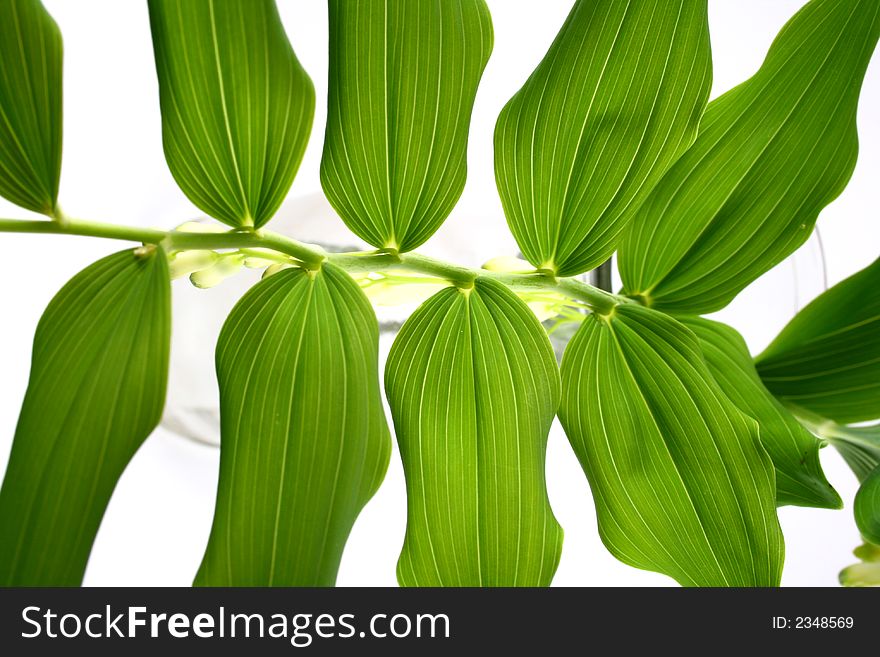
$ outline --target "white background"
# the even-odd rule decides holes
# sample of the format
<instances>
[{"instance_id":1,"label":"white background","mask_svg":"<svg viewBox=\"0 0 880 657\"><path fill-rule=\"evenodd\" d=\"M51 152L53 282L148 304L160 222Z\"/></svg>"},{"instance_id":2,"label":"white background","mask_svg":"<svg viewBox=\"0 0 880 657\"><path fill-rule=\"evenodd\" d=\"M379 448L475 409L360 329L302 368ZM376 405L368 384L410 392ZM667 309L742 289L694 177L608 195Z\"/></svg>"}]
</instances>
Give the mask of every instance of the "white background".
<instances>
[{"instance_id":1,"label":"white background","mask_svg":"<svg viewBox=\"0 0 880 657\"><path fill-rule=\"evenodd\" d=\"M65 43L64 158L60 202L70 216L137 225L173 226L200 214L177 188L165 164L146 3L139 0L43 0L63 31ZM100 530L85 581L93 585L189 585L197 568L210 526L219 452L158 430L138 453L121 480ZM477 98L470 141L468 186L457 208L426 251L441 250L437 245L457 244L457 260L474 266L496 255L515 253L495 192L492 164L492 132L496 115L542 57L571 5L570 0L489 0L496 32L495 48ZM0 345L0 472L4 468L28 374L31 340L38 318L55 291L77 271L120 245L84 238L6 235L0 235L3 315ZM880 227L876 209L880 193L880 64L873 62L865 81L858 120L863 152L847 191L820 216L830 285L868 265L880 252ZM551 505L567 536L555 585L668 585L669 578L628 568L611 557L598 540L588 485L561 431L555 426L549 440L547 473ZM709 0L715 74L713 97L750 76L758 68L774 35L803 2L799 0ZM403 475L395 450L386 481L355 526L339 574L340 585L395 585L394 569L406 525ZM779 512L788 543L784 585L835 585L838 571L853 560L849 551L859 543L849 508L838 512L786 507ZM287 214L299 198L319 191L318 173L325 113L327 52L326 5L321 0L280 0L282 17L298 56L316 83L318 104L313 137L287 203ZM754 351L760 350L792 313L791 294L777 301L766 293L767 283L737 300L724 317L744 333ZM822 456L827 474L850 507L856 482L836 453L826 448ZM1 217L24 218L29 214L0 200ZM175 283L176 294L189 283Z\"/></svg>"}]
</instances>

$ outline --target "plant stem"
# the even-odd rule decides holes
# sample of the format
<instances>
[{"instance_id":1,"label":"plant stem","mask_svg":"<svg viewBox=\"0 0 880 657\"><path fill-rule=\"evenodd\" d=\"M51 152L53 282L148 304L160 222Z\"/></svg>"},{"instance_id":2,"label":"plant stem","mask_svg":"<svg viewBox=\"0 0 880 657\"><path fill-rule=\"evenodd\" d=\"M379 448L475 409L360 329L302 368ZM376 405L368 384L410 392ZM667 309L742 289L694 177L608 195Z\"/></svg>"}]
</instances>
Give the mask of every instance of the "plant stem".
<instances>
[{"instance_id":1,"label":"plant stem","mask_svg":"<svg viewBox=\"0 0 880 657\"><path fill-rule=\"evenodd\" d=\"M157 244L166 238L167 232L154 229L133 227L81 220L67 219L63 222L39 220L32 221L8 219L0 219L0 232L55 234L77 235L92 237L98 237Z\"/></svg>"},{"instance_id":2,"label":"plant stem","mask_svg":"<svg viewBox=\"0 0 880 657\"><path fill-rule=\"evenodd\" d=\"M416 253L400 254L394 251L379 251L375 252L332 254L327 254L328 261L351 273L361 273L379 271L395 271L425 274L444 279L462 287L468 287L472 285L476 277L482 273L468 268L448 263Z\"/></svg>"},{"instance_id":3,"label":"plant stem","mask_svg":"<svg viewBox=\"0 0 880 657\"><path fill-rule=\"evenodd\" d=\"M169 251L186 250L260 248L268 248L291 256L310 267L316 267L327 258L327 254L318 246L305 244L274 232L263 230L238 230L223 233L167 232L160 243Z\"/></svg>"},{"instance_id":4,"label":"plant stem","mask_svg":"<svg viewBox=\"0 0 880 657\"><path fill-rule=\"evenodd\" d=\"M401 254L393 250L350 253L328 253L318 246L302 243L280 234L265 230L235 230L217 233L183 232L131 227L68 218L62 225L57 222L0 219L0 232L60 234L107 238L161 245L168 251L264 248L291 256L309 268L316 268L326 261L351 273L386 272L395 271L426 275L446 280L462 288L472 287L478 277L491 278L500 282L516 292L554 292L582 302L599 314L609 314L616 305L632 301L572 278L558 278L546 272L510 273L472 269L445 262L416 253Z\"/></svg>"},{"instance_id":5,"label":"plant stem","mask_svg":"<svg viewBox=\"0 0 880 657\"><path fill-rule=\"evenodd\" d=\"M562 278L557 280L554 289L564 295L583 302L592 308L594 312L603 315L609 315L616 306L622 303L634 303L632 299L610 293L572 278Z\"/></svg>"}]
</instances>

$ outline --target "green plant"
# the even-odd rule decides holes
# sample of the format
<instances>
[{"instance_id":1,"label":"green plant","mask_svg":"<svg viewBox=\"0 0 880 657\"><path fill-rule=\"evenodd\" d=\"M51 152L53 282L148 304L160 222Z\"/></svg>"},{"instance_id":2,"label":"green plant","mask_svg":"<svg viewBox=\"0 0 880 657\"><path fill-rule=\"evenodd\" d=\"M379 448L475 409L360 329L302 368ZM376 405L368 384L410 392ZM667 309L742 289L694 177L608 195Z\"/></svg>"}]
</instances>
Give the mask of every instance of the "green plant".
<instances>
[{"instance_id":1,"label":"green plant","mask_svg":"<svg viewBox=\"0 0 880 657\"><path fill-rule=\"evenodd\" d=\"M875 581L880 502L880 444L876 427L848 426L880 417L880 261L828 291L801 312L755 361L734 328L700 317L721 307L806 241L821 209L844 189L857 159L856 108L861 81L880 32L880 5L874 0L812 0L784 27L755 76L707 105L712 73L705 0L577 0L550 51L499 116L495 138L496 177L507 220L527 263L469 269L413 253L442 224L463 190L470 109L492 46L492 25L484 0L330 0L330 90L321 179L327 197L350 229L376 250L336 254L264 229L292 184L312 128L315 92L287 39L272 0L149 0L166 158L176 181L193 203L230 230L145 229L70 219L56 202L61 158L61 35L39 0L5 0L0 10L0 195L50 220L1 219L0 231L80 235L136 242L77 274L51 302L36 331L31 375L0 497L0 585L78 585L114 483L161 416L168 365L171 279L189 275L198 286L215 284L247 262L267 272L231 312L217 343L223 439L217 507L197 585L332 585L352 523L381 483L392 450L377 378L377 323L366 294L374 286L435 283L440 287L402 327L389 356L384 383L407 480L408 524L397 575L401 585L549 585L564 539L547 499L543 457L550 424L557 413L591 484L603 542L623 562L670 575L683 585L775 586L780 580L784 548L775 508L785 504L838 509L843 503L822 472L818 451L827 442L838 448L864 483L855 503L857 524L868 543L856 553L866 561L841 575L845 584ZM619 293L586 284L576 276L602 265L616 252L625 288ZM565 321L580 324L558 368L546 333ZM552 315L542 327L527 302Z\"/></svg>"}]
</instances>

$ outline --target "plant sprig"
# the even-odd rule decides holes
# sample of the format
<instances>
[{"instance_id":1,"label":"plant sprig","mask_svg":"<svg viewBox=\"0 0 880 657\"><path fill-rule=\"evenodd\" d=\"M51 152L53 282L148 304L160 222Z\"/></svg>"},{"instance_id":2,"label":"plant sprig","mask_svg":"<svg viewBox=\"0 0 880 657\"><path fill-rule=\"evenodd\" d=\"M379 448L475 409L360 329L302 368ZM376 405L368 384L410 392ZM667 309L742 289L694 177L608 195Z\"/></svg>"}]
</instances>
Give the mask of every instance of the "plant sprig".
<instances>
[{"instance_id":1,"label":"plant sprig","mask_svg":"<svg viewBox=\"0 0 880 657\"><path fill-rule=\"evenodd\" d=\"M74 235L96 237L161 245L169 255L185 251L266 249L275 253L290 256L306 269L317 268L324 262L330 262L351 274L365 273L406 272L428 276L466 288L472 286L477 277L494 278L515 292L544 292L557 293L584 304L591 310L600 314L607 314L619 303L633 303L628 297L607 292L573 277L557 277L546 271L516 272L511 273L464 267L412 252L402 253L390 250L378 250L343 253L330 253L317 245L304 243L276 232L264 229L235 229L224 232L196 232L134 227L69 218L65 222L20 220L0 218L0 232Z\"/></svg>"}]
</instances>

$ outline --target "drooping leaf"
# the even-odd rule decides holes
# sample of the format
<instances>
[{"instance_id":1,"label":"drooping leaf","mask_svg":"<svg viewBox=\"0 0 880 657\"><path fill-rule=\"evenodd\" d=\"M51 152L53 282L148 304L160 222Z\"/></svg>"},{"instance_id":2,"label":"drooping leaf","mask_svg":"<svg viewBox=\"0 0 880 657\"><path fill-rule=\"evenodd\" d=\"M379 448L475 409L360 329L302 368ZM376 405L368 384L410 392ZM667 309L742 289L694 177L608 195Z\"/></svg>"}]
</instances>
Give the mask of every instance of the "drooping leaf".
<instances>
[{"instance_id":1,"label":"drooping leaf","mask_svg":"<svg viewBox=\"0 0 880 657\"><path fill-rule=\"evenodd\" d=\"M784 401L840 423L852 423L880 418L880 259L872 265L834 286L809 304L793 318L766 350L756 358L757 370L768 389Z\"/></svg>"},{"instance_id":2,"label":"drooping leaf","mask_svg":"<svg viewBox=\"0 0 880 657\"><path fill-rule=\"evenodd\" d=\"M839 578L841 585L848 587L880 587L880 546L865 543L854 550L854 555L859 558L861 562L847 567L840 573Z\"/></svg>"},{"instance_id":3,"label":"drooping leaf","mask_svg":"<svg viewBox=\"0 0 880 657\"><path fill-rule=\"evenodd\" d=\"M386 391L392 413L407 482L408 512L406 536L396 575L403 586L548 586L559 562L563 534L550 509L545 484L545 455L547 436L559 399L558 371L550 342L539 323L520 299L496 281L478 279L472 289L447 288L431 297L405 323L392 348L386 370Z\"/></svg>"},{"instance_id":4,"label":"drooping leaf","mask_svg":"<svg viewBox=\"0 0 880 657\"><path fill-rule=\"evenodd\" d=\"M709 94L712 72L705 0L643 0L639 2L621 2L617 0L578 0L544 59L500 114L495 135L496 178L508 223L525 257L537 267L555 270L566 276L585 272L606 260L616 248L618 235L660 176L692 143Z\"/></svg>"},{"instance_id":5,"label":"drooping leaf","mask_svg":"<svg viewBox=\"0 0 880 657\"><path fill-rule=\"evenodd\" d=\"M836 509L842 507L842 500L824 476L819 458L819 449L822 443L807 430L762 384L744 340L734 329L721 323L701 318L690 317L679 320L697 336L711 374L725 395L744 413L758 422L760 438L776 469L776 497L778 505L794 505Z\"/></svg>"},{"instance_id":6,"label":"drooping leaf","mask_svg":"<svg viewBox=\"0 0 880 657\"><path fill-rule=\"evenodd\" d=\"M335 582L342 552L354 521L383 479L390 457L390 437L382 409L377 368L378 328L374 312L355 282L343 271L326 263L319 272L290 267L262 280L245 295L231 313L219 337L216 360L220 391L221 425L221 461L216 510L210 538L195 584L202 586L332 586Z\"/></svg>"},{"instance_id":7,"label":"drooping leaf","mask_svg":"<svg viewBox=\"0 0 880 657\"><path fill-rule=\"evenodd\" d=\"M329 0L330 64L328 119L320 177L328 199L351 230L373 246L410 251L426 241L444 221L462 193L466 176L466 150L470 118L477 87L493 46L493 35L490 16L484 0L357 0Z\"/></svg>"},{"instance_id":8,"label":"drooping leaf","mask_svg":"<svg viewBox=\"0 0 880 657\"><path fill-rule=\"evenodd\" d=\"M864 479L855 497L854 506L854 513L857 526L864 539L875 545L880 546L880 466L878 466Z\"/></svg>"},{"instance_id":9,"label":"drooping leaf","mask_svg":"<svg viewBox=\"0 0 880 657\"><path fill-rule=\"evenodd\" d=\"M705 364L695 336L673 318L640 306L624 303L607 318L590 314L567 347L562 364L562 398L559 417L592 487L602 540L614 556L632 566L664 573L689 586L771 586L779 584L784 548L776 515L773 465L759 440L757 423L740 412L718 388Z\"/></svg>"},{"instance_id":10,"label":"drooping leaf","mask_svg":"<svg viewBox=\"0 0 880 657\"><path fill-rule=\"evenodd\" d=\"M856 112L862 79L880 32L880 4L873 0L811 0L780 32L757 74L708 105L696 143L672 166L639 210L621 243L619 266L627 293L643 297L650 306L683 313L700 314L725 307L745 286L789 255L809 237L820 210L840 194L852 174L857 154Z\"/></svg>"},{"instance_id":11,"label":"drooping leaf","mask_svg":"<svg viewBox=\"0 0 880 657\"><path fill-rule=\"evenodd\" d=\"M61 34L56 24L39 0L4 0L0 5L0 195L21 207L52 216L56 214L62 150L62 69L63 51Z\"/></svg>"},{"instance_id":12,"label":"drooping leaf","mask_svg":"<svg viewBox=\"0 0 880 657\"><path fill-rule=\"evenodd\" d=\"M312 82L299 63L285 33L274 0L149 0L150 18L159 85L165 156L176 182L193 203L210 216L234 227L261 226L272 217L289 190L304 153L313 122L315 94Z\"/></svg>"},{"instance_id":13,"label":"drooping leaf","mask_svg":"<svg viewBox=\"0 0 880 657\"><path fill-rule=\"evenodd\" d=\"M159 422L165 398L170 342L170 285L165 254L160 250L123 251L100 260L73 277L52 300L39 322L35 337L30 378L0 496L0 586L75 586L81 583L92 544L115 485L133 455Z\"/></svg>"}]
</instances>

